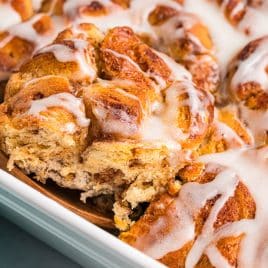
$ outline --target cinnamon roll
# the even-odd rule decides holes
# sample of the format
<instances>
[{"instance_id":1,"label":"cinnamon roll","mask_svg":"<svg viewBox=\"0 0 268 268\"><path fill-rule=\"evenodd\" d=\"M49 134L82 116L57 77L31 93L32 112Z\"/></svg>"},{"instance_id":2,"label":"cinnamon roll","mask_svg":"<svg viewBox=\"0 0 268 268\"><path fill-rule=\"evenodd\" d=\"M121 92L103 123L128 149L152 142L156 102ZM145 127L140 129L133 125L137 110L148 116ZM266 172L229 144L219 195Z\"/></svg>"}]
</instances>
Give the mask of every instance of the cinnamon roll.
<instances>
[{"instance_id":1,"label":"cinnamon roll","mask_svg":"<svg viewBox=\"0 0 268 268\"><path fill-rule=\"evenodd\" d=\"M24 22L23 23L12 26L5 31L0 33L0 80L7 80L12 72L17 71L21 65L29 59L30 59L35 49L46 41L48 37L53 31L53 23L48 15L43 14L39 14Z\"/></svg>"},{"instance_id":2,"label":"cinnamon roll","mask_svg":"<svg viewBox=\"0 0 268 268\"><path fill-rule=\"evenodd\" d=\"M214 46L209 32L206 26L200 21L196 15L180 10L180 11L164 5L159 5L150 13L148 18L153 30L157 36L157 41L152 41L156 48L168 54L178 62L184 65L190 72L197 87L213 93L218 89L220 78L219 67L214 52Z\"/></svg>"},{"instance_id":3,"label":"cinnamon roll","mask_svg":"<svg viewBox=\"0 0 268 268\"><path fill-rule=\"evenodd\" d=\"M266 122L268 105L267 82L266 84L267 76L267 50L266 46L268 41L268 38L266 36L252 41L243 48L231 63L230 66L227 78L227 89L231 97L239 106L240 113L242 118L253 132L257 144L265 142L267 139L267 135L268 127Z\"/></svg>"},{"instance_id":4,"label":"cinnamon roll","mask_svg":"<svg viewBox=\"0 0 268 268\"><path fill-rule=\"evenodd\" d=\"M257 212L256 208L265 197L265 193L261 193L260 188L253 190L256 184L264 181L264 175L267 171L266 147L258 150L227 152L220 154L208 155L201 158L201 162L194 163L182 169L179 173L179 178L183 184L177 197L172 197L168 195L163 195L158 199L150 204L144 215L126 232L120 234L121 239L152 257L158 260L169 267L201 267L258 266L265 258L265 250L262 246L262 238L255 236L254 232L259 228L264 231L265 227L260 223L266 216L265 211ZM252 251L252 246L259 248L258 255ZM253 183L249 183L253 180L257 180ZM251 172L247 173L250 167Z\"/></svg>"}]
</instances>

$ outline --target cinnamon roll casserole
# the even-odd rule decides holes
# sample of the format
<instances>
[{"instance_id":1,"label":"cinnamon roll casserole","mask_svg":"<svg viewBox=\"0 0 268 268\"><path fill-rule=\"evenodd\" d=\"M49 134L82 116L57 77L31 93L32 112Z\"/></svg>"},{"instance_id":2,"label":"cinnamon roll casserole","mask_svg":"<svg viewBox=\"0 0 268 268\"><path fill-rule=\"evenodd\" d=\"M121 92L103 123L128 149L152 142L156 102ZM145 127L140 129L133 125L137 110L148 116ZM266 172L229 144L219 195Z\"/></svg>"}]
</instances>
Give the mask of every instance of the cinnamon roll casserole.
<instances>
[{"instance_id":1,"label":"cinnamon roll casserole","mask_svg":"<svg viewBox=\"0 0 268 268\"><path fill-rule=\"evenodd\" d=\"M266 267L268 262L268 208L266 201L268 188L268 1L240 0L65 0L0 0L0 88L2 99L0 106L0 149L9 157L8 168L12 169L15 165L33 178L45 184L47 180L51 180L61 187L79 190L81 194L81 201L105 195L113 202L114 223L120 232L119 238L169 267Z\"/></svg>"}]
</instances>

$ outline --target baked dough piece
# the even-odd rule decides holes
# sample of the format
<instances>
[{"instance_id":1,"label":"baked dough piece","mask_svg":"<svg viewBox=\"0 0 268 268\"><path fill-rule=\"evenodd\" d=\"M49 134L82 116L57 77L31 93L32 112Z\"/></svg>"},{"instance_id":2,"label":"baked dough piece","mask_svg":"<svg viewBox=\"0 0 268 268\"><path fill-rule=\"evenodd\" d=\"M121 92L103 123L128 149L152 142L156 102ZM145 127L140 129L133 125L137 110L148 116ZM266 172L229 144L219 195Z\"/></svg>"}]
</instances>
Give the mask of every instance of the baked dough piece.
<instances>
[{"instance_id":1,"label":"baked dough piece","mask_svg":"<svg viewBox=\"0 0 268 268\"><path fill-rule=\"evenodd\" d=\"M235 100L239 102L243 102L247 107L251 109L266 110L268 107L268 98L267 87L265 83L267 76L266 70L268 65L266 58L268 40L267 36L252 41L239 52L235 59L231 62L229 70L228 79L228 89L230 93Z\"/></svg>"},{"instance_id":2,"label":"baked dough piece","mask_svg":"<svg viewBox=\"0 0 268 268\"><path fill-rule=\"evenodd\" d=\"M31 58L35 54L38 49L45 46L50 43L56 38L57 34L65 28L67 24L67 20L63 16L63 0L55 0L35 1L33 2L29 0L14 0L10 1L6 1L0 2L0 11L2 10L9 19L3 20L3 22L13 22L9 17L14 18L15 14L8 14L16 11L20 15L19 19L13 23L5 24L5 27L2 27L0 22L0 81L8 79L12 73L19 70L20 66Z\"/></svg>"},{"instance_id":3,"label":"baked dough piece","mask_svg":"<svg viewBox=\"0 0 268 268\"><path fill-rule=\"evenodd\" d=\"M57 182L60 186L83 190L82 199L103 194L114 195L116 202L114 206L116 224L121 229L127 229L131 223L130 216L135 208L141 203L151 201L158 193L167 191L174 195L180 186L174 179L177 171L193 158L195 152L208 132L210 124L213 120L213 99L207 91L195 88L190 75L183 67L165 55L154 50L140 40L129 27L117 27L110 30L105 36L92 24L82 24L67 29L60 33L53 43L40 49L31 60L22 65L18 73L13 74L6 87L5 101L1 106L1 128L0 133L1 149L10 155L9 167L15 164L42 182L51 179Z\"/></svg>"},{"instance_id":4,"label":"baked dough piece","mask_svg":"<svg viewBox=\"0 0 268 268\"><path fill-rule=\"evenodd\" d=\"M182 64L189 70L193 77L193 80L198 87L213 93L217 92L220 80L220 73L218 64L214 53L214 46L211 37L207 28L198 18L196 15L186 12L182 10L178 10L164 5L158 5L154 10L150 12L148 19L153 29L157 36L157 40L151 40L155 47L169 55L177 61Z\"/></svg>"},{"instance_id":5,"label":"baked dough piece","mask_svg":"<svg viewBox=\"0 0 268 268\"><path fill-rule=\"evenodd\" d=\"M159 123L169 124L166 135L169 135L179 142L181 147L188 148L193 148L198 146L206 133L213 116L213 101L209 94L202 90L197 90L192 83L188 74L171 60L164 55L156 52L140 41L130 28L124 27L120 27L109 31L101 46L100 60L103 61L103 70L105 79L112 79L114 85L118 84L126 90L122 92L115 87L112 91L108 82L108 87L101 83L95 84L90 88L85 93L88 98L92 100L93 109L93 113L99 123L103 122L109 124L109 115L114 121L118 115L118 110L124 111L129 114L125 116L126 126L125 130L120 125L120 117L117 121L117 130L125 137L132 137L123 133L135 128L135 126L129 127L126 125L133 119L137 127L132 135L143 140L148 133L142 133L146 132L147 124L153 123L151 121L160 119ZM108 127L103 126L102 132L105 133L105 128L109 132ZM157 140L158 133L155 133L155 140ZM95 109L102 109L101 113ZM177 70L177 74L171 73ZM102 118L104 113L106 117ZM98 89L102 87L102 91Z\"/></svg>"},{"instance_id":6,"label":"baked dough piece","mask_svg":"<svg viewBox=\"0 0 268 268\"><path fill-rule=\"evenodd\" d=\"M250 130L246 126L246 125L239 117L239 113L236 106L231 105L221 108L215 108L215 115L214 120L207 135L198 149L199 155L218 153L228 150L232 149L236 149L254 145L254 138Z\"/></svg>"},{"instance_id":7,"label":"baked dough piece","mask_svg":"<svg viewBox=\"0 0 268 268\"><path fill-rule=\"evenodd\" d=\"M266 190L268 166L267 157L268 147L264 146L254 149L245 149L231 150L221 153L202 156L198 161L186 166L178 173L178 177L182 182L182 186L177 197L171 197L167 195L163 195L151 203L144 215L131 227L130 231L121 234L121 239L141 250L152 257L171 267L260 267L267 264L267 234L266 230L267 216L267 209L264 204L267 196Z\"/></svg>"},{"instance_id":8,"label":"baked dough piece","mask_svg":"<svg viewBox=\"0 0 268 268\"><path fill-rule=\"evenodd\" d=\"M94 48L87 36L89 36L92 25L82 26L76 29L82 31L76 34L68 29L57 38L54 43L40 50L34 58L22 66L19 72L13 75L6 88L5 102L1 105L1 147L7 153L12 155L10 163L15 163L30 173L34 173L37 179L44 182L51 177L63 186L73 188L83 188L79 182L74 181L75 167L80 161L80 155L88 143L87 135L90 119L86 118L85 107L81 98L81 82L90 81L95 78L96 70L94 55Z\"/></svg>"},{"instance_id":9,"label":"baked dough piece","mask_svg":"<svg viewBox=\"0 0 268 268\"><path fill-rule=\"evenodd\" d=\"M213 93L218 89L220 79L218 62L215 56L214 46L207 28L198 18L198 17L183 10L183 1L172 1L174 0L163 1L159 0L155 1L144 1L134 0L125 5L120 1L108 1L104 2L100 1L87 1L88 5L67 1L64 5L64 11L67 17L71 20L86 21L94 23L101 29L105 31L116 26L129 26L147 43L154 48L167 54L186 67L193 76L193 80L197 87Z\"/></svg>"},{"instance_id":10,"label":"baked dough piece","mask_svg":"<svg viewBox=\"0 0 268 268\"><path fill-rule=\"evenodd\" d=\"M47 38L46 36L53 33L53 24L50 17L44 14L38 14L27 21L23 23L9 27L8 31L0 32L0 70L1 80L5 80L9 77L11 72L18 70L21 65L31 57L36 48L37 44L35 41L41 41ZM27 31L29 36L24 35L25 30Z\"/></svg>"},{"instance_id":11,"label":"baked dough piece","mask_svg":"<svg viewBox=\"0 0 268 268\"><path fill-rule=\"evenodd\" d=\"M17 63L18 65L21 63L19 58L23 59L23 55L27 55L31 49L31 44L16 39L10 44L9 44L12 38L7 31L8 28L14 26L31 18L34 14L31 0L16 0L8 1L2 0L4 1L0 1L0 11L2 11L0 15L6 17L1 20L0 26L0 81L5 80L9 77L11 71Z\"/></svg>"},{"instance_id":12,"label":"baked dough piece","mask_svg":"<svg viewBox=\"0 0 268 268\"><path fill-rule=\"evenodd\" d=\"M268 36L265 36L252 41L242 49L230 64L227 76L227 88L231 101L234 101L238 105L241 117L252 131L255 138L255 143L260 144L267 143L267 135L268 127L267 123L268 113L268 101L267 84L266 82L268 78L267 73L268 62L267 53Z\"/></svg>"},{"instance_id":13,"label":"baked dough piece","mask_svg":"<svg viewBox=\"0 0 268 268\"><path fill-rule=\"evenodd\" d=\"M213 107L211 98L204 91L194 89L190 81L173 81L177 79L185 80L187 73L183 70L177 70L176 76L172 73L178 66L169 58L152 50L138 39L129 28L123 27L110 30L101 45L100 59L103 64L104 77L111 80L101 80L86 89L84 98L88 113L93 118L90 132L93 136L93 140L113 139L118 142L104 142L101 147L101 143L93 143L84 154L86 170L108 170L103 174L113 174L115 186L118 190L114 210L116 214L115 221L120 230L127 229L130 223L129 216L138 203L147 202L157 194L165 189L172 193L177 191L177 182L174 182L174 176L179 167L183 166L186 159L183 152L178 154L178 145L183 149L192 149L198 147L207 132L213 117ZM201 105L196 108L205 113L200 118L192 106L191 97ZM102 186L108 190L111 184L108 177ZM133 180L129 188L125 189L121 186ZM91 190L83 196L92 196L93 191ZM98 156L92 161L93 155L98 150ZM156 123L155 133L151 131ZM121 139L130 139L123 143ZM175 155L169 153L173 151Z\"/></svg>"},{"instance_id":14,"label":"baked dough piece","mask_svg":"<svg viewBox=\"0 0 268 268\"><path fill-rule=\"evenodd\" d=\"M46 13L50 15L62 16L63 14L63 5L65 1L66 0L42 0L38 9L39 12L42 13Z\"/></svg>"},{"instance_id":15,"label":"baked dough piece","mask_svg":"<svg viewBox=\"0 0 268 268\"><path fill-rule=\"evenodd\" d=\"M224 11L225 15L228 19L233 25L237 25L243 18L245 15L247 11L247 7L250 6L250 1L238 0L226 0L228 1L222 0L214 0L220 5L221 5Z\"/></svg>"},{"instance_id":16,"label":"baked dough piece","mask_svg":"<svg viewBox=\"0 0 268 268\"><path fill-rule=\"evenodd\" d=\"M163 195L157 200L151 203L144 215L131 227L130 231L121 234L121 239L126 242L155 258L169 267L213 267L220 264L227 266L236 266L238 262L238 256L241 243L244 235L243 232L238 230L235 235L224 235L224 230L220 236L221 229L228 228L228 224L239 221L243 219L250 219L254 218L256 208L255 203L249 191L245 185L236 178L230 179L234 175L220 165L210 164L196 163L186 167L180 171L179 175L184 184L181 189L178 197L171 197L168 195ZM214 190L211 192L210 184Z\"/></svg>"}]
</instances>

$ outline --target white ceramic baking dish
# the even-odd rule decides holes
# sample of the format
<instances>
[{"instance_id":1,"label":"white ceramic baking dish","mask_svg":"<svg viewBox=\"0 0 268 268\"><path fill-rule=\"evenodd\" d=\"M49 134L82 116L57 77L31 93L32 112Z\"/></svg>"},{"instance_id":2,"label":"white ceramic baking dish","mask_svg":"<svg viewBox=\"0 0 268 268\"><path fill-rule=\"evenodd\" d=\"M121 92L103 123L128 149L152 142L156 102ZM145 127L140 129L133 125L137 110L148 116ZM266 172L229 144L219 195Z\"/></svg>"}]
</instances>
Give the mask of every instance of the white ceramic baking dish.
<instances>
[{"instance_id":1,"label":"white ceramic baking dish","mask_svg":"<svg viewBox=\"0 0 268 268\"><path fill-rule=\"evenodd\" d=\"M142 267L159 268L164 266L124 243L112 235L73 213L56 202L52 200L0 169L0 213L26 230L83 266L84 267L107 267L111 268L116 267L120 267L137 268Z\"/></svg>"}]
</instances>

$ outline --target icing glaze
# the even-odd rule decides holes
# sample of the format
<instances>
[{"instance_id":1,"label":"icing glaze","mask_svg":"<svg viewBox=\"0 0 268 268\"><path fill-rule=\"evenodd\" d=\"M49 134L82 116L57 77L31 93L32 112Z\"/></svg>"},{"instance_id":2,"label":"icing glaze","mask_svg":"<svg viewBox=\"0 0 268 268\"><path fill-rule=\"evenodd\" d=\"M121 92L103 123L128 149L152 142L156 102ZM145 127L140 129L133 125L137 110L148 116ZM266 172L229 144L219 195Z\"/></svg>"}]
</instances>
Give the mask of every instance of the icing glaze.
<instances>
[{"instance_id":1,"label":"icing glaze","mask_svg":"<svg viewBox=\"0 0 268 268\"><path fill-rule=\"evenodd\" d=\"M52 107L60 107L64 109L65 109L72 114L73 114L76 119L78 124L82 127L87 127L90 123L90 119L86 118L84 108L85 110L84 105L81 99L77 98L71 94L69 93L58 93L60 94L55 94L43 99L37 100L32 101L29 109L26 114L37 116L41 116L42 119L42 117L41 113ZM66 130L70 130L70 126L66 128L68 129Z\"/></svg>"}]
</instances>

